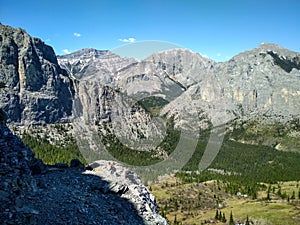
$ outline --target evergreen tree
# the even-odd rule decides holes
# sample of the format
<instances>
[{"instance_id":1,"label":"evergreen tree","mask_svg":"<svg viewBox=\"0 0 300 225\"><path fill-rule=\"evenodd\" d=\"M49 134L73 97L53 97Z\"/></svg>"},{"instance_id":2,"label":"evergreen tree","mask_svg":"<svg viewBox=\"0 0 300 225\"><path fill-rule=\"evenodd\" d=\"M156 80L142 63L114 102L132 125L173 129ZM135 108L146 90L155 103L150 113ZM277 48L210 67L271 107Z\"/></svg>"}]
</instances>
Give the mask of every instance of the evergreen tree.
<instances>
[{"instance_id":1,"label":"evergreen tree","mask_svg":"<svg viewBox=\"0 0 300 225\"><path fill-rule=\"evenodd\" d=\"M227 219L226 221L225 213L223 213L222 220L223 223L226 223Z\"/></svg>"},{"instance_id":2,"label":"evergreen tree","mask_svg":"<svg viewBox=\"0 0 300 225\"><path fill-rule=\"evenodd\" d=\"M215 219L218 220L219 218L219 214L218 210L216 210Z\"/></svg>"},{"instance_id":3,"label":"evergreen tree","mask_svg":"<svg viewBox=\"0 0 300 225\"><path fill-rule=\"evenodd\" d=\"M295 198L295 191L293 191L292 194L291 199L294 200Z\"/></svg>"},{"instance_id":4,"label":"evergreen tree","mask_svg":"<svg viewBox=\"0 0 300 225\"><path fill-rule=\"evenodd\" d=\"M257 193L258 192L254 191L253 190L252 197L253 200L257 199Z\"/></svg>"},{"instance_id":5,"label":"evergreen tree","mask_svg":"<svg viewBox=\"0 0 300 225\"><path fill-rule=\"evenodd\" d=\"M300 188L298 191L298 198L300 201Z\"/></svg>"},{"instance_id":6,"label":"evergreen tree","mask_svg":"<svg viewBox=\"0 0 300 225\"><path fill-rule=\"evenodd\" d=\"M177 219L177 215L175 215L174 221L174 225L177 225L178 223Z\"/></svg>"},{"instance_id":7,"label":"evergreen tree","mask_svg":"<svg viewBox=\"0 0 300 225\"><path fill-rule=\"evenodd\" d=\"M230 216L229 223L228 225L235 225L235 223L233 219L233 215L231 210Z\"/></svg>"},{"instance_id":8,"label":"evergreen tree","mask_svg":"<svg viewBox=\"0 0 300 225\"><path fill-rule=\"evenodd\" d=\"M271 200L270 193L269 189L267 192L267 195L266 200Z\"/></svg>"},{"instance_id":9,"label":"evergreen tree","mask_svg":"<svg viewBox=\"0 0 300 225\"><path fill-rule=\"evenodd\" d=\"M220 210L218 220L222 220L222 212Z\"/></svg>"},{"instance_id":10,"label":"evergreen tree","mask_svg":"<svg viewBox=\"0 0 300 225\"><path fill-rule=\"evenodd\" d=\"M247 217L245 225L250 225L249 219L247 214Z\"/></svg>"},{"instance_id":11,"label":"evergreen tree","mask_svg":"<svg viewBox=\"0 0 300 225\"><path fill-rule=\"evenodd\" d=\"M277 194L280 198L282 196L281 189L281 188L280 186L277 192Z\"/></svg>"}]
</instances>

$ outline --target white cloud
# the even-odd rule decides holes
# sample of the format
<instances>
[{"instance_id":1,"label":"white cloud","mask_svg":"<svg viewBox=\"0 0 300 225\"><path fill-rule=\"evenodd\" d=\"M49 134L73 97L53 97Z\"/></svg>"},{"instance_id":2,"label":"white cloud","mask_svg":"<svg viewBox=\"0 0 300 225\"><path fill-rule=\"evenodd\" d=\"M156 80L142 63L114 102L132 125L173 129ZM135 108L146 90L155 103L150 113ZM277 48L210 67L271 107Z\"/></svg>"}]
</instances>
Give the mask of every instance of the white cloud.
<instances>
[{"instance_id":1,"label":"white cloud","mask_svg":"<svg viewBox=\"0 0 300 225\"><path fill-rule=\"evenodd\" d=\"M216 55L217 57L221 57L221 53L217 53Z\"/></svg>"},{"instance_id":2,"label":"white cloud","mask_svg":"<svg viewBox=\"0 0 300 225\"><path fill-rule=\"evenodd\" d=\"M70 54L71 52L67 49L63 49L62 52L66 54Z\"/></svg>"},{"instance_id":3,"label":"white cloud","mask_svg":"<svg viewBox=\"0 0 300 225\"><path fill-rule=\"evenodd\" d=\"M76 32L73 34L75 37L81 37L81 34Z\"/></svg>"},{"instance_id":4,"label":"white cloud","mask_svg":"<svg viewBox=\"0 0 300 225\"><path fill-rule=\"evenodd\" d=\"M127 43L132 43L136 41L136 39L131 37L132 38L124 39L118 39L119 41Z\"/></svg>"}]
</instances>

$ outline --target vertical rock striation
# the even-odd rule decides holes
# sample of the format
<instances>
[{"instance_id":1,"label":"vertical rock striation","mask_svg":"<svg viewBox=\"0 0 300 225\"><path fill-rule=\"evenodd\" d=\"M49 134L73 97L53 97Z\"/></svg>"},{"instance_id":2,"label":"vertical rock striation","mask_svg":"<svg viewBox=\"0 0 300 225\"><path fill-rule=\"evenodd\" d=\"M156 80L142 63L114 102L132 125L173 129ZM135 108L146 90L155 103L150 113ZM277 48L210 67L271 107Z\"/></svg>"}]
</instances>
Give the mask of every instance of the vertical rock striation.
<instances>
[{"instance_id":1,"label":"vertical rock striation","mask_svg":"<svg viewBox=\"0 0 300 225\"><path fill-rule=\"evenodd\" d=\"M24 124L31 124L54 123L59 121L71 115L72 109L72 83L65 70L62 70L58 64L57 59L53 50L50 46L46 45L39 38L33 38L20 28L16 29L0 24L0 80L7 86L6 90L0 92L1 100L1 105L7 113L9 117L9 121Z\"/></svg>"}]
</instances>

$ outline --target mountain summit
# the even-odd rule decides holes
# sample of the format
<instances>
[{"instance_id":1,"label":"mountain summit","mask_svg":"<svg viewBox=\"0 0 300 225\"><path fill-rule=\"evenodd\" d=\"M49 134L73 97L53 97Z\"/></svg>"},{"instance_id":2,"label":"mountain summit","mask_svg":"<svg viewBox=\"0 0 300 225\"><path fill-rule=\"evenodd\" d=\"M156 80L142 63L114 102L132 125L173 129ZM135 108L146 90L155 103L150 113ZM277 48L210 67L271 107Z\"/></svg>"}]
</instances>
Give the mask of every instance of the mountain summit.
<instances>
[{"instance_id":1,"label":"mountain summit","mask_svg":"<svg viewBox=\"0 0 300 225\"><path fill-rule=\"evenodd\" d=\"M113 126L118 126L117 132L121 136L132 137L134 142L141 136L151 139L153 133L155 137L162 134L160 125L149 123L152 117L144 107L136 103L145 98L154 97L160 98L169 103L160 108L160 116L174 119L176 128L188 129L203 128L208 126L207 121L213 121L214 125L223 124L238 119L247 120L256 116L265 116L274 121L286 121L300 117L299 111L300 83L300 54L283 48L274 44L263 44L251 50L238 54L227 62L217 63L187 49L173 49L156 53L141 61L130 58L123 58L107 50L99 50L87 48L65 55L56 57L52 48L46 45L39 39L30 37L24 30L1 25L1 61L0 76L1 80L7 87L5 91L1 91L1 105L7 113L11 122L23 124L48 124L66 121L72 122L79 117L90 123L102 124L107 122ZM122 124L122 128L115 124ZM130 98L131 103L127 102Z\"/></svg>"},{"instance_id":2,"label":"mountain summit","mask_svg":"<svg viewBox=\"0 0 300 225\"><path fill-rule=\"evenodd\" d=\"M77 120L81 117L86 123L98 124L109 129L116 126L117 136L132 137L134 143L140 136L148 138L156 137L162 135L161 126L156 123L150 123L152 116L148 109L138 103L145 98L160 98L164 101L170 103L161 105L158 111L160 116L165 118L174 119L175 127L187 130L208 127L208 120L215 125L225 124L237 119L247 120L257 116L265 116L274 121L286 121L300 117L299 111L300 83L300 54L273 44L263 44L251 50L240 53L227 62L217 63L187 49L173 49L156 53L141 61L130 58L123 58L107 50L99 50L87 48L65 55L56 57L52 48L46 45L39 39L30 37L24 30L1 25L1 48L0 55L1 59L0 78L7 88L1 92L1 105L8 115L10 122L22 124L50 124ZM106 127L105 123L112 125Z\"/></svg>"}]
</instances>

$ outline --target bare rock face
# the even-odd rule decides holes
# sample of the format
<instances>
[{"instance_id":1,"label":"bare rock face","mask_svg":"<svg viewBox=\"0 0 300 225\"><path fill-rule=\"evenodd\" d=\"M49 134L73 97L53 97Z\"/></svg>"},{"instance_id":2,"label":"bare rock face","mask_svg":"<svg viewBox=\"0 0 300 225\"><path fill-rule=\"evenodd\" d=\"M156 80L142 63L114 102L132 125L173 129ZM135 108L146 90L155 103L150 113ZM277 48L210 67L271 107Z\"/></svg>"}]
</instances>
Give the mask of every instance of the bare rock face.
<instances>
[{"instance_id":1,"label":"bare rock face","mask_svg":"<svg viewBox=\"0 0 300 225\"><path fill-rule=\"evenodd\" d=\"M157 142L162 140L165 130L163 126L159 121L153 120L148 112L143 108L133 99L109 86L105 86L95 81L89 81L81 80L74 84L75 90L73 109L73 115L75 119L73 125L77 125L88 126L87 129L101 132L103 134L107 132L112 133L121 140L126 141L126 145L135 149L144 150L148 150L156 146ZM142 136L146 139L147 143L139 144L141 140L140 136Z\"/></svg>"},{"instance_id":2,"label":"bare rock face","mask_svg":"<svg viewBox=\"0 0 300 225\"><path fill-rule=\"evenodd\" d=\"M103 84L110 84L113 82L115 74L120 70L128 66L137 62L135 59L129 58L123 58L107 50L98 50L90 48L86 48L66 55L57 56L60 66L66 70L70 75L82 80L95 80Z\"/></svg>"},{"instance_id":3,"label":"bare rock face","mask_svg":"<svg viewBox=\"0 0 300 225\"><path fill-rule=\"evenodd\" d=\"M204 79L206 79L206 76L210 74L213 69L215 64L216 64L213 60L206 58L202 56L198 53L193 52L187 49L173 49L153 54L143 61L155 64L164 71L165 75L169 76L171 79L176 81L186 88L187 88L195 84L200 82Z\"/></svg>"},{"instance_id":4,"label":"bare rock face","mask_svg":"<svg viewBox=\"0 0 300 225\"><path fill-rule=\"evenodd\" d=\"M0 195L1 204L0 207L0 223L5 225L9 221L15 224L28 224L28 221L34 219L35 210L29 206L30 207L25 208L20 205L19 204L21 196L27 191L33 192L37 190L36 182L32 177L30 168L35 160L32 151L28 147L24 146L23 142L11 132L5 124L0 124Z\"/></svg>"},{"instance_id":5,"label":"bare rock face","mask_svg":"<svg viewBox=\"0 0 300 225\"><path fill-rule=\"evenodd\" d=\"M177 115L182 118L187 114L189 119L184 120L180 119L176 123L186 126L198 120L198 126L202 127L203 121L198 117L199 113L204 112L206 116L214 125L218 125L226 123L238 118L245 120L257 116L262 116L267 117L271 120L285 122L300 117L299 109L300 105L300 73L299 62L300 54L295 52L290 51L274 44L262 44L257 48L242 53L223 63L218 63L213 65L213 69L207 72L202 79L190 87L179 97L172 102L172 107L168 105L162 110L161 114L172 115Z\"/></svg>"},{"instance_id":6,"label":"bare rock face","mask_svg":"<svg viewBox=\"0 0 300 225\"><path fill-rule=\"evenodd\" d=\"M61 119L71 115L72 107L72 87L71 82L66 72L59 67L55 54L52 48L46 45L39 39L30 37L23 29L16 29L0 24L0 80L7 86L6 90L0 92L1 100L1 105L7 113L10 121L25 124L31 124L52 123L60 121Z\"/></svg>"},{"instance_id":7,"label":"bare rock face","mask_svg":"<svg viewBox=\"0 0 300 225\"><path fill-rule=\"evenodd\" d=\"M175 49L153 54L144 60L132 63L128 61L126 66L121 67L119 62L111 61L110 70L106 69L110 74L110 83L104 82L101 77L105 77L108 73L103 71L94 75L100 78L96 81L101 85L110 85L113 89L125 94L134 99L141 99L148 96L159 96L171 102L161 111L161 115L167 115L167 117L175 117L177 125L188 130L192 127L207 127L208 120L215 125L223 124L238 118L246 119L255 116L267 115L270 119L287 121L294 117L299 117L299 68L299 53L293 52L273 44L263 44L257 48L242 53L223 63L217 63L198 54L184 49ZM93 54L86 54L86 49L75 53L77 62L83 58L88 61L88 65L94 65L103 66L107 60L103 56L109 53L101 52L101 56L95 59L96 50L90 50ZM68 54L59 61L63 66L69 61L73 62ZM88 74L85 70L73 74ZM90 79L88 75L82 76ZM142 118L141 123L145 122Z\"/></svg>"},{"instance_id":8,"label":"bare rock face","mask_svg":"<svg viewBox=\"0 0 300 225\"><path fill-rule=\"evenodd\" d=\"M198 54L184 49L174 49L154 54L141 61L128 58L122 58L109 51L103 51L92 49L84 49L58 58L59 63L65 70L60 68L52 48L44 44L41 40L31 37L21 29L15 29L1 25L0 78L7 88L1 91L1 104L12 122L29 123L52 123L60 121L64 118L76 117L83 115L84 119L97 121L104 120L112 121L112 111L119 115L125 112L126 105L119 97L121 93L135 101L150 96L159 96L171 102L160 113L169 117L176 117L178 127L187 127L197 118L201 117L199 124L208 124L204 121L215 119L217 124L224 123L236 118L247 117L255 115L265 115L276 118L282 117L288 120L291 117L299 116L299 53L293 52L273 44L263 44L257 48L240 54L223 63L217 63ZM137 116L140 124L147 124L147 115L146 111L143 116ZM123 117L131 124L130 114L125 113ZM214 118L219 114L221 118ZM71 80L68 75L73 77Z\"/></svg>"},{"instance_id":9,"label":"bare rock face","mask_svg":"<svg viewBox=\"0 0 300 225\"><path fill-rule=\"evenodd\" d=\"M100 160L95 162L89 165L94 169L85 171L85 174L90 174L102 177L106 181L109 183L109 189L114 192L121 194L122 197L127 199L134 204L140 216L144 218L145 224L150 225L166 225L167 221L159 215L156 203L155 198L149 191L142 183L140 178L136 174L129 170L124 166L120 164L113 161L108 161Z\"/></svg>"},{"instance_id":10,"label":"bare rock face","mask_svg":"<svg viewBox=\"0 0 300 225\"><path fill-rule=\"evenodd\" d=\"M232 102L235 106L240 107L240 113L246 116L252 113L265 114L276 117L280 115L288 119L293 115L300 116L298 108L299 108L300 88L299 90L300 78L300 63L299 65L300 54L295 52L290 51L274 44L262 44L257 48L237 55L227 62L219 65L216 72L219 79L223 81L224 94L228 102ZM227 74L226 80L222 79L223 74ZM236 107L235 112L238 111Z\"/></svg>"}]
</instances>

